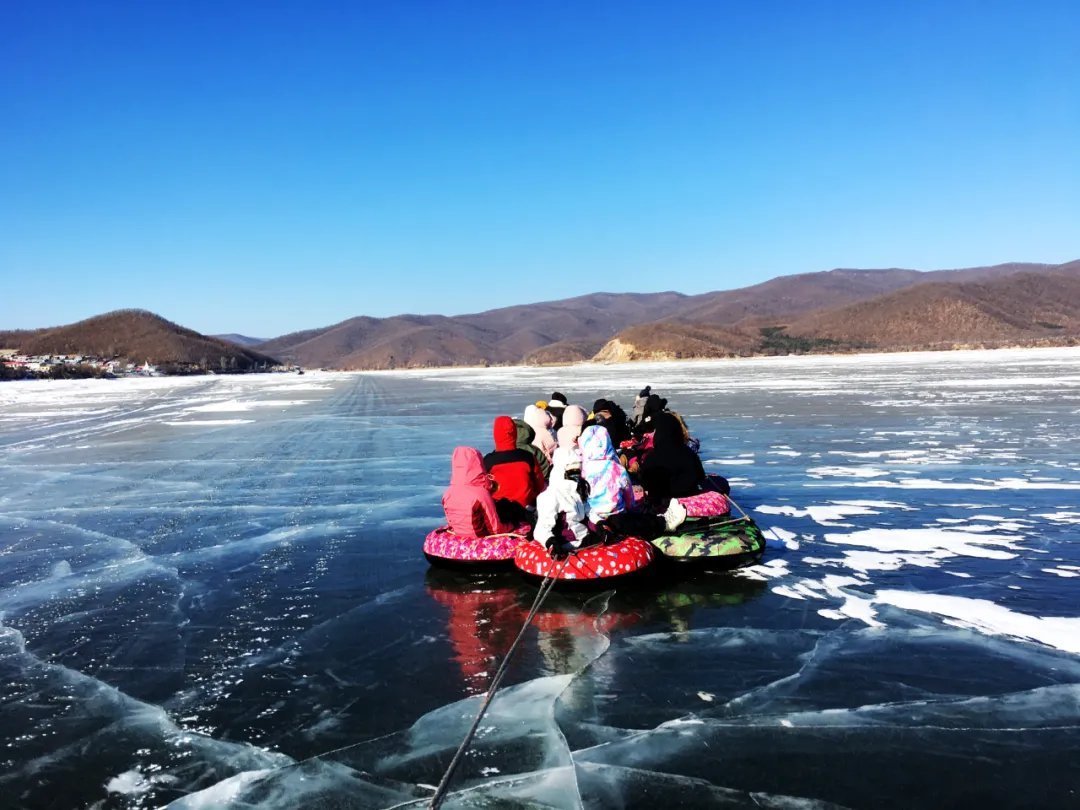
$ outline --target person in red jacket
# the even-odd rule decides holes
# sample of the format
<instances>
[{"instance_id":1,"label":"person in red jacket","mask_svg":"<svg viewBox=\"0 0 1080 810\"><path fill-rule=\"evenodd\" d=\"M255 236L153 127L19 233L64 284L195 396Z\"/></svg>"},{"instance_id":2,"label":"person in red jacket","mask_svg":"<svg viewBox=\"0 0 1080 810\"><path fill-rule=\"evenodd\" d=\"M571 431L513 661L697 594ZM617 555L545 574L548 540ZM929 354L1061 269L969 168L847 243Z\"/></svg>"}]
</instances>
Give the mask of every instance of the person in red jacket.
<instances>
[{"instance_id":1,"label":"person in red jacket","mask_svg":"<svg viewBox=\"0 0 1080 810\"><path fill-rule=\"evenodd\" d=\"M505 520L513 522L531 518L530 509L535 506L537 496L546 486L542 471L534 455L517 447L517 428L510 416L499 416L494 420L493 431L495 450L483 457L484 470L491 475L496 484L494 495L500 516Z\"/></svg>"},{"instance_id":2,"label":"person in red jacket","mask_svg":"<svg viewBox=\"0 0 1080 810\"><path fill-rule=\"evenodd\" d=\"M451 481L441 500L449 528L456 535L467 538L477 538L510 531L512 527L500 519L490 490L491 482L485 472L479 451L470 447L458 447L453 451Z\"/></svg>"}]
</instances>

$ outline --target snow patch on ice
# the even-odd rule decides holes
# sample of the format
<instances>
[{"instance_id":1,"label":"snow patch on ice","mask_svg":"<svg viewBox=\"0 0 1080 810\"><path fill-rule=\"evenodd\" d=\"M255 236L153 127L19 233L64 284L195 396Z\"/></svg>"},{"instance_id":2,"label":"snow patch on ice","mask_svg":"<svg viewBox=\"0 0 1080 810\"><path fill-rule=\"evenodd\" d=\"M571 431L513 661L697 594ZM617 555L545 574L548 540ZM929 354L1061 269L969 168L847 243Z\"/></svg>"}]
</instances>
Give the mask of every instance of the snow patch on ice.
<instances>
[{"instance_id":1,"label":"snow patch on ice","mask_svg":"<svg viewBox=\"0 0 1080 810\"><path fill-rule=\"evenodd\" d=\"M845 550L843 558L804 558L804 562L811 565L833 565L849 568L864 574L874 571L887 571L898 570L908 565L927 568L939 567L941 557L925 553L884 553L875 551L853 550Z\"/></svg>"},{"instance_id":2,"label":"snow patch on ice","mask_svg":"<svg viewBox=\"0 0 1080 810\"><path fill-rule=\"evenodd\" d=\"M766 581L782 577L790 573L786 561L781 559L774 559L763 564L745 567L737 570L735 575L745 578L760 581Z\"/></svg>"},{"instance_id":3,"label":"snow patch on ice","mask_svg":"<svg viewBox=\"0 0 1080 810\"><path fill-rule=\"evenodd\" d=\"M947 528L936 528L929 527L910 529L867 529L846 534L830 533L825 535L825 541L833 544L863 546L885 552L916 552L925 553L939 559L956 556L974 557L999 560L1012 559L1018 556L1011 551L1023 550L1017 543L1022 537L1015 535L995 535L959 531Z\"/></svg>"},{"instance_id":4,"label":"snow patch on ice","mask_svg":"<svg viewBox=\"0 0 1080 810\"><path fill-rule=\"evenodd\" d=\"M105 787L107 792L133 796L141 795L151 788L151 782L137 770L129 770L110 779Z\"/></svg>"},{"instance_id":5,"label":"snow patch on ice","mask_svg":"<svg viewBox=\"0 0 1080 810\"><path fill-rule=\"evenodd\" d=\"M1054 568L1043 568L1042 571L1044 572L1053 574L1063 578L1071 578L1080 577L1080 569L1076 570L1069 570L1076 567L1071 566L1063 566L1065 565Z\"/></svg>"},{"instance_id":6,"label":"snow patch on ice","mask_svg":"<svg viewBox=\"0 0 1080 810\"><path fill-rule=\"evenodd\" d=\"M1076 512L1060 511L1061 512L1043 513L1036 513L1034 516L1057 522L1073 524L1080 524L1080 512Z\"/></svg>"},{"instance_id":7,"label":"snow patch on ice","mask_svg":"<svg viewBox=\"0 0 1080 810\"><path fill-rule=\"evenodd\" d=\"M797 537L796 533L779 527L774 527L763 530L762 534L769 540L775 540L783 547L789 550L797 550L801 547L799 541L795 539Z\"/></svg>"},{"instance_id":8,"label":"snow patch on ice","mask_svg":"<svg viewBox=\"0 0 1080 810\"><path fill-rule=\"evenodd\" d=\"M1034 641L1067 652L1080 654L1080 618L1035 616L1016 612L987 600L957 596L892 590L877 592L874 603L891 605L903 609L942 616L948 624L959 627L970 628L989 635L1004 636Z\"/></svg>"},{"instance_id":9,"label":"snow patch on ice","mask_svg":"<svg viewBox=\"0 0 1080 810\"><path fill-rule=\"evenodd\" d=\"M916 508L905 503L894 501L868 500L836 500L831 503L843 506L854 506L865 507L875 509L895 509L903 511L916 511Z\"/></svg>"},{"instance_id":10,"label":"snow patch on ice","mask_svg":"<svg viewBox=\"0 0 1080 810\"><path fill-rule=\"evenodd\" d=\"M1030 489L1035 490L1080 490L1080 482L1041 482L1018 478L988 479L977 479L970 481L959 481L916 478L905 478L894 481L876 480L869 481L853 482L806 483L804 487L850 487L855 486L881 488L961 490L989 491Z\"/></svg>"},{"instance_id":11,"label":"snow patch on ice","mask_svg":"<svg viewBox=\"0 0 1080 810\"><path fill-rule=\"evenodd\" d=\"M882 470L878 468L870 466L853 466L849 467L833 466L824 466L820 467L807 468L806 473L811 476L820 477L832 476L837 477L871 478L889 475L888 471Z\"/></svg>"},{"instance_id":12,"label":"snow patch on ice","mask_svg":"<svg viewBox=\"0 0 1080 810\"><path fill-rule=\"evenodd\" d=\"M836 523L847 517L859 515L873 515L880 514L879 510L872 509L855 501L836 502L832 505L811 505L803 509L797 507L784 505L779 506L763 505L756 507L754 511L764 514L773 514L794 517L809 517L820 525L833 526L851 524Z\"/></svg>"}]
</instances>

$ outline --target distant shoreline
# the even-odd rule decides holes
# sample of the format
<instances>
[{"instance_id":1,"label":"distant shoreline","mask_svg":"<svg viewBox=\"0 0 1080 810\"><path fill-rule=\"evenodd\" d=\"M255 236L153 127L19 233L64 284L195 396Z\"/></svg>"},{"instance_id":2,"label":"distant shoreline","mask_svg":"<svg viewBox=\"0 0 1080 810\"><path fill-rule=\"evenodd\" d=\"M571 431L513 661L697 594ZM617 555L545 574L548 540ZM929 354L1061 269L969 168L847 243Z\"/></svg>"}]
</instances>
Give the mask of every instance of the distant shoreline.
<instances>
[{"instance_id":1,"label":"distant shoreline","mask_svg":"<svg viewBox=\"0 0 1080 810\"><path fill-rule=\"evenodd\" d=\"M1021 355L1037 354L1080 354L1080 344L1062 344L1049 346L1007 346L988 348L965 348L848 352L824 352L778 355L753 355L734 357L707 357L668 359L642 359L608 362L590 360L557 364L515 364L453 365L387 369L313 369L304 373L313 377L328 375L357 375L410 376L507 371L537 371L580 368L584 369L661 368L679 364L707 365L750 364L811 364L823 361L854 363L870 358L880 361L885 358L898 362L932 359L941 362L958 360L962 357L988 359L1010 353ZM293 372L267 372L260 372L142 376L94 377L64 379L46 378L32 378L0 380L0 386L17 383L48 384L95 382L110 383L137 380L205 380L214 378L233 379L239 377L276 378L298 376Z\"/></svg>"},{"instance_id":2,"label":"distant shoreline","mask_svg":"<svg viewBox=\"0 0 1080 810\"><path fill-rule=\"evenodd\" d=\"M617 369L626 367L667 366L678 364L768 363L786 361L797 363L823 359L856 362L861 359L872 358L879 360L884 357L909 359L915 357L956 359L958 355L982 356L1011 352L1022 353L1080 353L1080 345L1074 344L1048 346L1006 346L990 348L966 348L877 351L791 354L783 355L752 355L736 357L709 357L666 359L647 359L613 362L583 361L561 364L494 364L483 366L437 366L394 369L377 369L327 370L328 373L394 375L452 373L470 371L523 370L539 370L580 367Z\"/></svg>"}]
</instances>

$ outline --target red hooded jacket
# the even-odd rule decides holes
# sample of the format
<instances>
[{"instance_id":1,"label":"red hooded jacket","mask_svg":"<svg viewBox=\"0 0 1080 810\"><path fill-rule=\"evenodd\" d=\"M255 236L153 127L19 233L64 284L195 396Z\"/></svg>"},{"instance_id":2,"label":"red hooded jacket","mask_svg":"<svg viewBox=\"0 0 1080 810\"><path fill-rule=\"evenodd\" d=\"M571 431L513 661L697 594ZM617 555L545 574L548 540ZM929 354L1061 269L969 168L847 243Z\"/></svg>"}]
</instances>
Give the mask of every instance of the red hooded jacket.
<instances>
[{"instance_id":1,"label":"red hooded jacket","mask_svg":"<svg viewBox=\"0 0 1080 810\"><path fill-rule=\"evenodd\" d=\"M483 537L509 531L509 527L500 522L492 496L488 489L488 483L479 451L469 447L456 447L452 456L452 472L450 485L443 495L442 502L448 525L453 533L463 537Z\"/></svg>"},{"instance_id":2,"label":"red hooded jacket","mask_svg":"<svg viewBox=\"0 0 1080 810\"><path fill-rule=\"evenodd\" d=\"M525 507L535 506L537 496L547 485L535 455L517 447L517 428L510 416L499 416L494 420L493 431L495 450L483 458L484 469L496 480L497 487L493 497L514 501Z\"/></svg>"}]
</instances>

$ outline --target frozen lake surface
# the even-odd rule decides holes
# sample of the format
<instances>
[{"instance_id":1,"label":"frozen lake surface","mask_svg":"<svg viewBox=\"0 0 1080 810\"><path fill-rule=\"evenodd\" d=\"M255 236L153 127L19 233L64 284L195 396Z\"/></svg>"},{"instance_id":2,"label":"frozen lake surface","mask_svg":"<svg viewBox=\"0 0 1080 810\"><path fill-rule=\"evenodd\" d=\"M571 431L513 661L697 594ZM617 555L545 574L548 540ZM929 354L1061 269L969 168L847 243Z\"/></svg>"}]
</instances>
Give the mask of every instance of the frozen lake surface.
<instances>
[{"instance_id":1,"label":"frozen lake surface","mask_svg":"<svg viewBox=\"0 0 1080 810\"><path fill-rule=\"evenodd\" d=\"M586 406L602 395L628 405L647 382L688 418L709 470L729 476L737 502L770 531L764 562L743 572L635 591L552 597L538 616L460 771L447 807L1067 807L1080 801L1080 349L1056 349L401 373L8 383L0 390L0 807L423 807L470 722L491 674L519 628L534 592L508 574L473 582L429 570L419 550L424 534L441 520L439 500L455 444L489 448L491 419L559 390Z\"/></svg>"}]
</instances>

